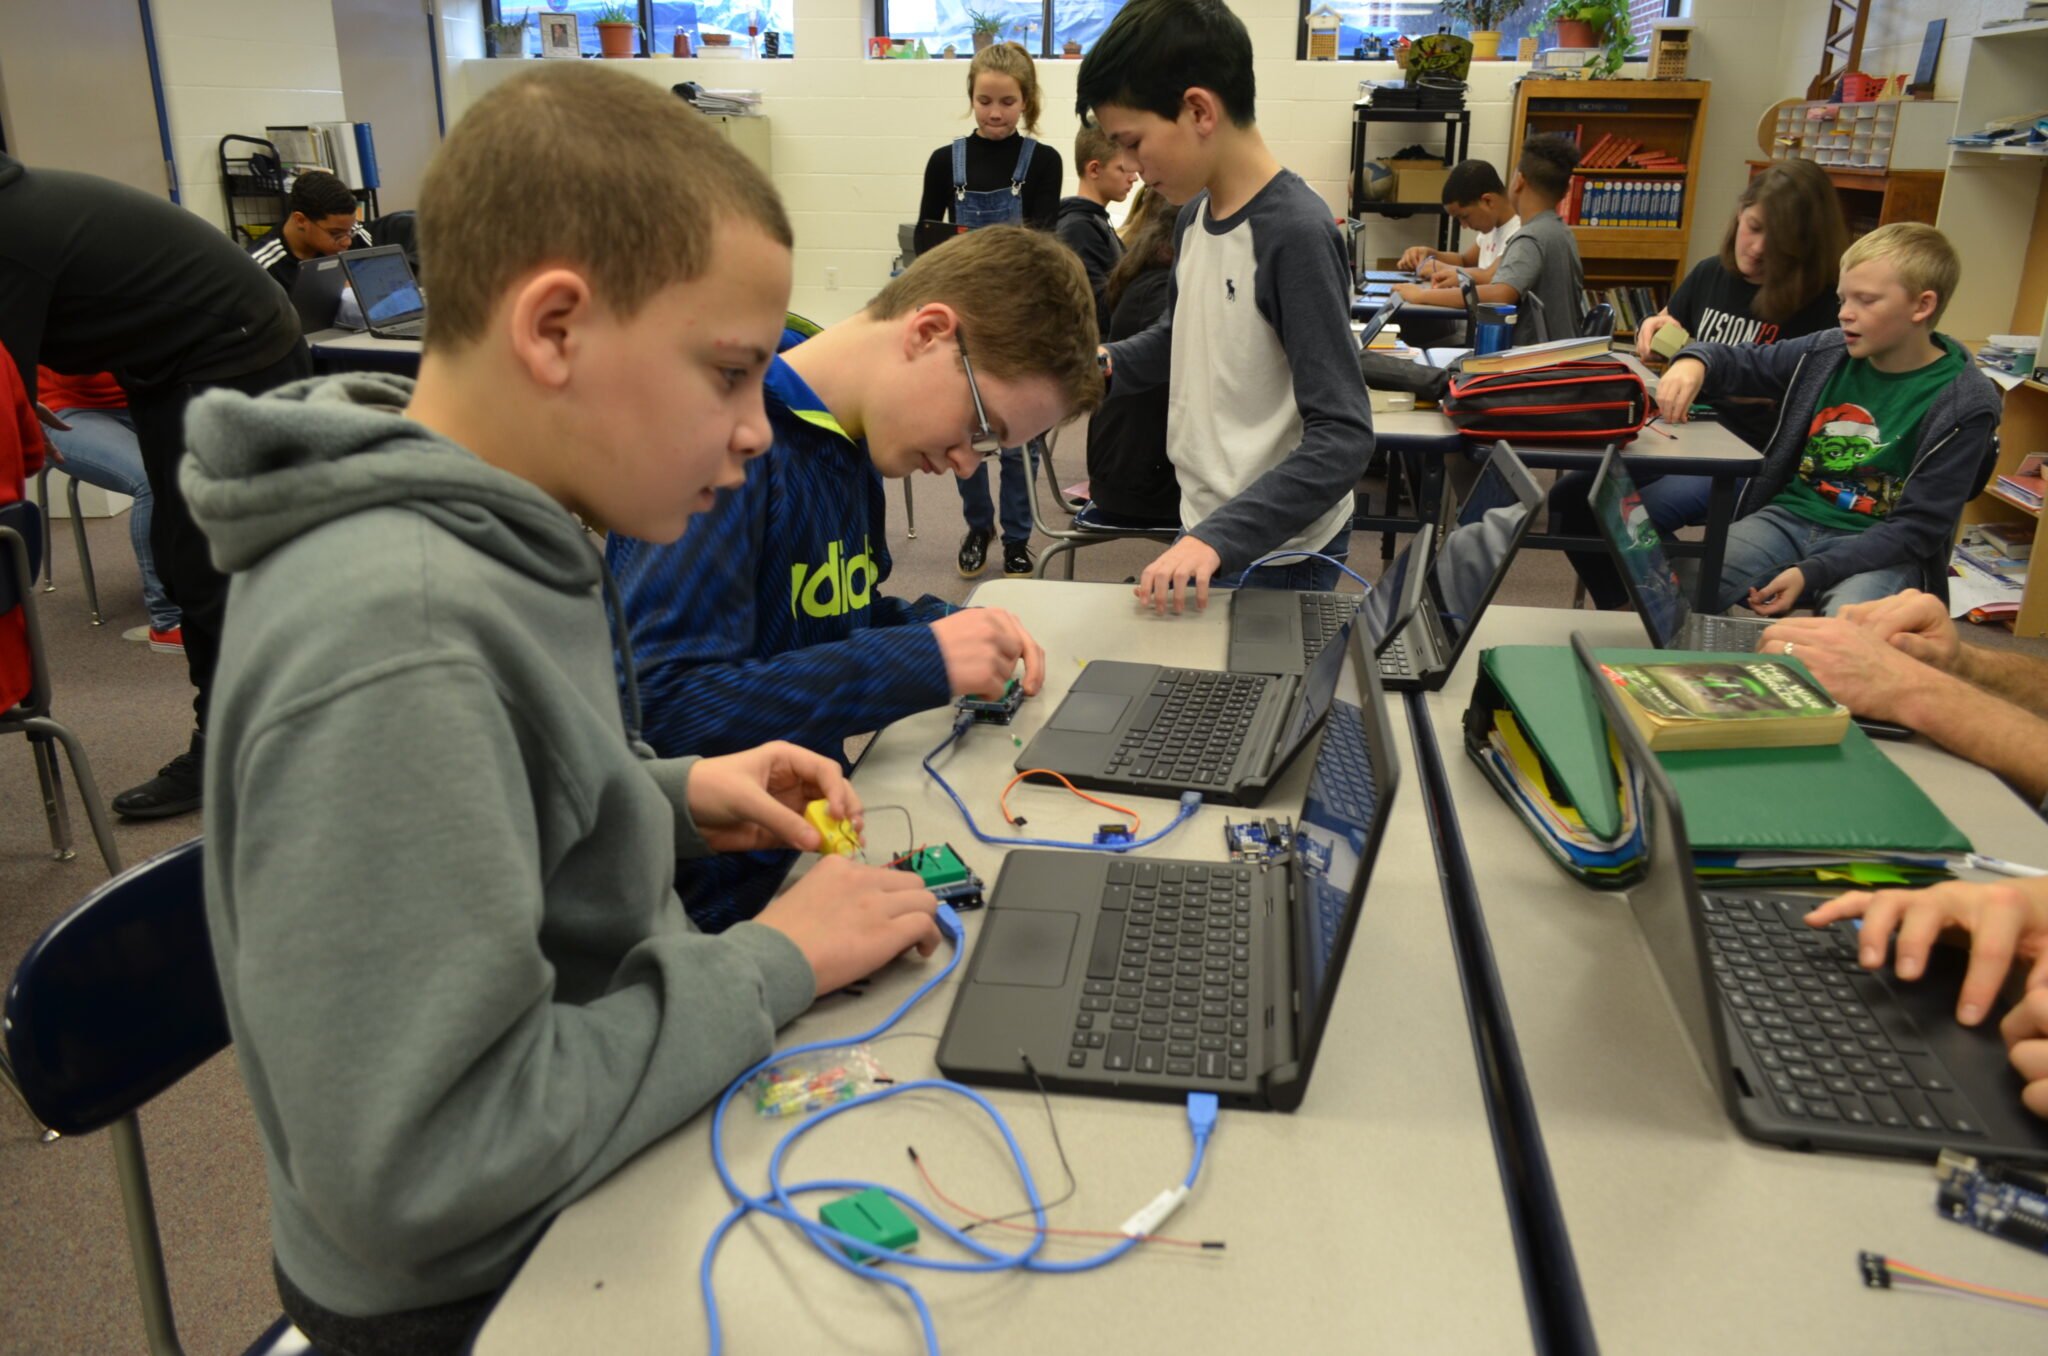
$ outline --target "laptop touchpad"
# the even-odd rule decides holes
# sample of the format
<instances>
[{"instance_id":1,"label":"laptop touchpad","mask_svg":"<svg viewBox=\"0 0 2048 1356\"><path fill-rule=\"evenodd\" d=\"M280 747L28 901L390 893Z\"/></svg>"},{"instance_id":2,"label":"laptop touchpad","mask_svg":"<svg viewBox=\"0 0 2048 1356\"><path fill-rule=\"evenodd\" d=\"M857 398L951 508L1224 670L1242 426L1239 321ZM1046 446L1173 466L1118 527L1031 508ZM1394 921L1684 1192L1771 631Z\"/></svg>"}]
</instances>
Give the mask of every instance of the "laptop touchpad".
<instances>
[{"instance_id":1,"label":"laptop touchpad","mask_svg":"<svg viewBox=\"0 0 2048 1356\"><path fill-rule=\"evenodd\" d=\"M1114 730L1129 703L1129 698L1121 694L1086 692L1072 692L1059 707L1047 728L1092 733L1104 733Z\"/></svg>"},{"instance_id":2,"label":"laptop touchpad","mask_svg":"<svg viewBox=\"0 0 2048 1356\"><path fill-rule=\"evenodd\" d=\"M988 911L976 952L976 983L1058 988L1064 985L1079 919L1074 913L998 909Z\"/></svg>"},{"instance_id":3,"label":"laptop touchpad","mask_svg":"<svg viewBox=\"0 0 2048 1356\"><path fill-rule=\"evenodd\" d=\"M1251 614L1233 619L1239 641L1264 642L1284 641L1289 638L1290 629L1285 618L1272 615Z\"/></svg>"}]
</instances>

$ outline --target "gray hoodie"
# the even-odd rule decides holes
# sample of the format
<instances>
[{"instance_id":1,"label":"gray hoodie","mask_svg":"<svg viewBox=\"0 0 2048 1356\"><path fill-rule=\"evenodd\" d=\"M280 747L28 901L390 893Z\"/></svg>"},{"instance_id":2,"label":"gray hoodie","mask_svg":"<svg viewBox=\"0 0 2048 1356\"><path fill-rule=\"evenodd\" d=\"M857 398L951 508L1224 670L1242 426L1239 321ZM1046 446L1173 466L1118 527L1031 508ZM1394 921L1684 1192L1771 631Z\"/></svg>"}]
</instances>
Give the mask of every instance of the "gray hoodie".
<instances>
[{"instance_id":1,"label":"gray hoodie","mask_svg":"<svg viewBox=\"0 0 2048 1356\"><path fill-rule=\"evenodd\" d=\"M287 1276L322 1306L359 1317L423 1307L495 1290L550 1217L712 1100L814 996L809 965L783 933L748 923L713 938L694 931L671 887L677 854L706 851L684 808L689 760L653 761L630 735L614 674L600 557L572 516L539 490L400 416L412 386L396 377L357 375L288 386L260 400L214 391L193 404L182 486L220 568L233 577L206 754L207 910L230 1023L266 1149L275 1251Z\"/></svg>"}]
</instances>

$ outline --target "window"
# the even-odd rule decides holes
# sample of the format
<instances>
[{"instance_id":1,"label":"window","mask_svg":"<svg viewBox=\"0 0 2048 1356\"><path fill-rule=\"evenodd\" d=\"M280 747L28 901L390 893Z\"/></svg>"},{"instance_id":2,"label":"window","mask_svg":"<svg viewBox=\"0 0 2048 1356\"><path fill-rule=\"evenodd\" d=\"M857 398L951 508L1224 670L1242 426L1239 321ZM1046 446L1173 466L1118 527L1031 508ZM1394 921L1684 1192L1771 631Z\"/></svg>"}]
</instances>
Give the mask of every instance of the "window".
<instances>
[{"instance_id":1,"label":"window","mask_svg":"<svg viewBox=\"0 0 2048 1356\"><path fill-rule=\"evenodd\" d=\"M780 56L793 55L794 0L640 0L637 5L642 31L647 38L643 51L665 55L673 51L675 35L679 29L689 37L693 50L700 47L703 32L731 34L734 47L747 46L749 22L757 24L760 31L778 33ZM547 11L578 14L582 52L593 55L600 50L594 16L608 5L602 0L544 0L529 7L518 0L489 0L490 20L496 23L502 16L514 22L529 12ZM529 34L529 51L538 38Z\"/></svg>"},{"instance_id":2,"label":"window","mask_svg":"<svg viewBox=\"0 0 2048 1356\"><path fill-rule=\"evenodd\" d=\"M974 19L978 16L998 20L997 41L1019 41L1038 58L1058 58L1069 40L1077 43L1085 53L1122 8L1123 0L876 0L876 30L894 39L924 43L929 54L937 58L949 44L962 59L972 56Z\"/></svg>"},{"instance_id":3,"label":"window","mask_svg":"<svg viewBox=\"0 0 2048 1356\"><path fill-rule=\"evenodd\" d=\"M1297 57L1306 58L1306 17L1310 10L1329 6L1343 18L1338 47L1340 58L1347 59L1368 36L1384 41L1401 36L1419 37L1447 28L1459 32L1463 26L1452 21L1434 0L1305 0L1300 7L1301 22L1297 35ZM1550 41L1550 31L1540 17L1546 7L1545 0L1530 0L1521 10L1501 24L1503 56L1512 56L1523 37L1537 38L1540 46ZM1630 0L1630 19L1635 38L1635 53L1639 58L1646 52L1652 23L1664 17L1680 17L1686 10L1684 0Z\"/></svg>"}]
</instances>

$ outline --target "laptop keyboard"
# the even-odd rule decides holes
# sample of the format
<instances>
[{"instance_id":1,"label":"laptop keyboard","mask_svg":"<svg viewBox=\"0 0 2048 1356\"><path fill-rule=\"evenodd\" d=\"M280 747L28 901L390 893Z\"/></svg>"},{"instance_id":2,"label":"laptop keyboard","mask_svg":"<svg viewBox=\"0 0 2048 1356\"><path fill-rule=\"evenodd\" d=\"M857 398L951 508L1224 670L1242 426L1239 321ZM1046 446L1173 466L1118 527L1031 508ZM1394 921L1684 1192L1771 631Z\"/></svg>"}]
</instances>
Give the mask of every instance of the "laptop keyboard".
<instances>
[{"instance_id":1,"label":"laptop keyboard","mask_svg":"<svg viewBox=\"0 0 2048 1356\"><path fill-rule=\"evenodd\" d=\"M1304 661L1312 665L1323 649L1356 615L1361 600L1359 596L1336 593L1304 592L1297 595L1300 600Z\"/></svg>"},{"instance_id":2,"label":"laptop keyboard","mask_svg":"<svg viewBox=\"0 0 2048 1356\"><path fill-rule=\"evenodd\" d=\"M1731 619L1710 615L1694 614L1698 616L1697 633L1701 649L1710 651L1753 652L1759 633L1756 627L1737 624L1727 624Z\"/></svg>"},{"instance_id":3,"label":"laptop keyboard","mask_svg":"<svg viewBox=\"0 0 2048 1356\"><path fill-rule=\"evenodd\" d=\"M1253 867L1121 859L1110 863L1067 1061L1069 1068L1162 1075L1198 1080L1245 1080L1249 1077L1250 980Z\"/></svg>"},{"instance_id":4,"label":"laptop keyboard","mask_svg":"<svg viewBox=\"0 0 2048 1356\"><path fill-rule=\"evenodd\" d=\"M1214 671L1165 669L1161 674L1108 763L1107 774L1188 787L1225 786L1269 680L1264 676Z\"/></svg>"},{"instance_id":5,"label":"laptop keyboard","mask_svg":"<svg viewBox=\"0 0 2048 1356\"><path fill-rule=\"evenodd\" d=\"M1786 901L1708 894L1703 899L1711 960L1722 997L1758 1064L1780 1111L1796 1119L1923 1133L1944 1141L1985 1134L1983 1124L1908 1017L1898 1011L1885 987L1857 962L1855 933L1845 925L1815 930L1802 921L1803 906Z\"/></svg>"},{"instance_id":6,"label":"laptop keyboard","mask_svg":"<svg viewBox=\"0 0 2048 1356\"><path fill-rule=\"evenodd\" d=\"M1378 656L1379 669L1383 678L1414 678L1417 672L1412 657L1408 641L1410 630L1405 629L1390 640Z\"/></svg>"}]
</instances>

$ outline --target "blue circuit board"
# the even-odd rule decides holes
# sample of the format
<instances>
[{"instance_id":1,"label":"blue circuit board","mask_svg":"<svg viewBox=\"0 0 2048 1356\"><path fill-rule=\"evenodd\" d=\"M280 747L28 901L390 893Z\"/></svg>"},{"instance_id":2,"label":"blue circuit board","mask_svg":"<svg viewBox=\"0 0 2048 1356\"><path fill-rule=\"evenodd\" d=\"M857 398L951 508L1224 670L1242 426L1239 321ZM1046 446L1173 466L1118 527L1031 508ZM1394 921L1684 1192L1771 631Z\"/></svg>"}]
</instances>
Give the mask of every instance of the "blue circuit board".
<instances>
[{"instance_id":1,"label":"blue circuit board","mask_svg":"<svg viewBox=\"0 0 2048 1356\"><path fill-rule=\"evenodd\" d=\"M1953 1150L1942 1150L1935 1169L1938 1180L1937 1211L1953 1221L2015 1243L2037 1253L2048 1254L2048 1175L1997 1164L1982 1164L1975 1157Z\"/></svg>"}]
</instances>

